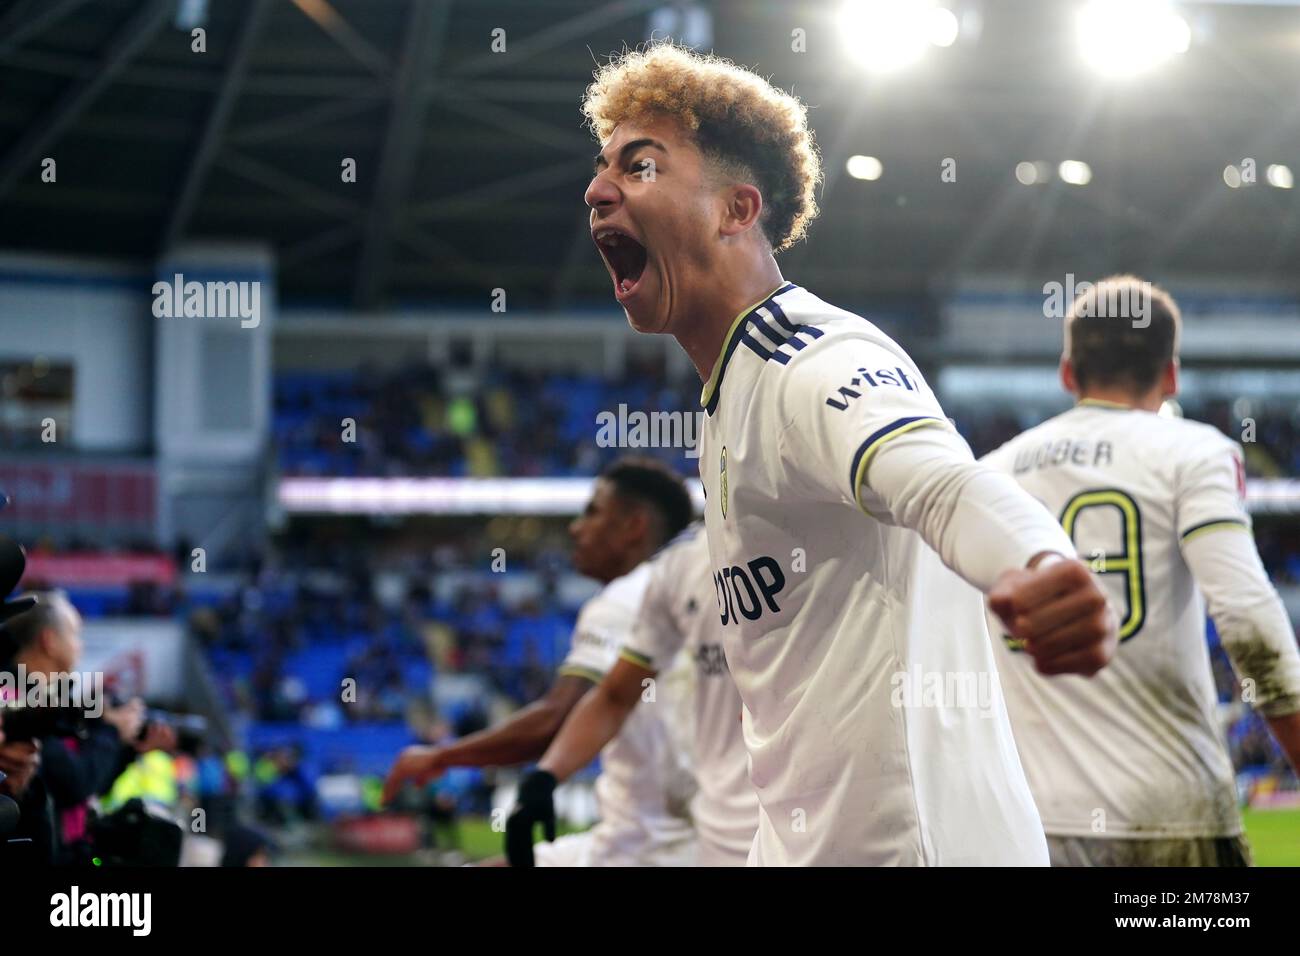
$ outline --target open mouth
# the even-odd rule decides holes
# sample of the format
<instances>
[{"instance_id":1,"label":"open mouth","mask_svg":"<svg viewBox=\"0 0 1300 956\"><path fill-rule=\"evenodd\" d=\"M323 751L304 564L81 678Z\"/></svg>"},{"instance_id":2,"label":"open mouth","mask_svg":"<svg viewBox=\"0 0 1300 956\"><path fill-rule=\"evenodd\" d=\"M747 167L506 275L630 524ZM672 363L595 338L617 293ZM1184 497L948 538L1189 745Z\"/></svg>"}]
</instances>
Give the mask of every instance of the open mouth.
<instances>
[{"instance_id":1,"label":"open mouth","mask_svg":"<svg viewBox=\"0 0 1300 956\"><path fill-rule=\"evenodd\" d=\"M621 300L632 294L639 283L647 262L647 252L644 246L627 234L611 229L601 229L593 233L596 243L614 280L616 298Z\"/></svg>"}]
</instances>

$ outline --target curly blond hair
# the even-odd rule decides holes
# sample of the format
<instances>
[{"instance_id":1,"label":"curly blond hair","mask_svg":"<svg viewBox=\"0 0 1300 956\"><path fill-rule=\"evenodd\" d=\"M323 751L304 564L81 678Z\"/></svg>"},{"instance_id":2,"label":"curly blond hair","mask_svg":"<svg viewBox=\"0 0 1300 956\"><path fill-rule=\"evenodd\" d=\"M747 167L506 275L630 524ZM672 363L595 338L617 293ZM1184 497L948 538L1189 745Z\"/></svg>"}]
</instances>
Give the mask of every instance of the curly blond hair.
<instances>
[{"instance_id":1,"label":"curly blond hair","mask_svg":"<svg viewBox=\"0 0 1300 956\"><path fill-rule=\"evenodd\" d=\"M818 213L814 194L822 176L820 156L807 122L807 109L797 98L778 89L758 75L720 56L700 54L666 41L614 55L596 74L583 99L582 110L595 137L603 144L619 123L658 115L671 117L692 135L701 151L727 174L757 186L765 201L760 223L775 252L783 251L805 236L809 225Z\"/></svg>"}]
</instances>

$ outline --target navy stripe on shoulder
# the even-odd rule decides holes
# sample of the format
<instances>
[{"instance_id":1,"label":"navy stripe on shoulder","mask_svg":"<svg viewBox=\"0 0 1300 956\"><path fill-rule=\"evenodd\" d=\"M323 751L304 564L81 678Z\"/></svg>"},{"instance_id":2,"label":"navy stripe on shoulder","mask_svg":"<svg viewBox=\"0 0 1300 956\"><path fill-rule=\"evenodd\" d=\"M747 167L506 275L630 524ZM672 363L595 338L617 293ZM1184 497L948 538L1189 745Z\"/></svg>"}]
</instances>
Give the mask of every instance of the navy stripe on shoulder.
<instances>
[{"instance_id":1,"label":"navy stripe on shoulder","mask_svg":"<svg viewBox=\"0 0 1300 956\"><path fill-rule=\"evenodd\" d=\"M773 329L756 314L752 320L752 326L763 333L766 337L773 345L778 347L782 345L786 342L786 338Z\"/></svg>"},{"instance_id":2,"label":"navy stripe on shoulder","mask_svg":"<svg viewBox=\"0 0 1300 956\"><path fill-rule=\"evenodd\" d=\"M774 359L782 364L787 364L790 360L790 356L778 351L770 351L758 342L750 333L746 332L741 337L741 341L755 353L766 361Z\"/></svg>"},{"instance_id":3,"label":"navy stripe on shoulder","mask_svg":"<svg viewBox=\"0 0 1300 956\"><path fill-rule=\"evenodd\" d=\"M786 316L784 312L777 303L772 302L768 304L767 309L775 320L783 327L792 334L797 331L797 327L793 325Z\"/></svg>"},{"instance_id":4,"label":"navy stripe on shoulder","mask_svg":"<svg viewBox=\"0 0 1300 956\"><path fill-rule=\"evenodd\" d=\"M745 333L732 336L719 360L720 364L718 375L711 394L705 406L706 413L711 415L715 412L719 402L726 371L735 350L743 339L747 346L766 358L771 355L749 336L744 328L751 323L756 312L764 308L773 309L777 297L798 287L793 282L787 282L767 299L750 310L741 321L741 328L736 331ZM789 356L778 356L778 361L788 362Z\"/></svg>"},{"instance_id":5,"label":"navy stripe on shoulder","mask_svg":"<svg viewBox=\"0 0 1300 956\"><path fill-rule=\"evenodd\" d=\"M796 326L790 321L777 302L771 302L766 306L766 310L790 334L786 341L797 351L802 350L808 344L795 336L802 333L815 340L823 336L825 331L817 327L805 324Z\"/></svg>"}]
</instances>

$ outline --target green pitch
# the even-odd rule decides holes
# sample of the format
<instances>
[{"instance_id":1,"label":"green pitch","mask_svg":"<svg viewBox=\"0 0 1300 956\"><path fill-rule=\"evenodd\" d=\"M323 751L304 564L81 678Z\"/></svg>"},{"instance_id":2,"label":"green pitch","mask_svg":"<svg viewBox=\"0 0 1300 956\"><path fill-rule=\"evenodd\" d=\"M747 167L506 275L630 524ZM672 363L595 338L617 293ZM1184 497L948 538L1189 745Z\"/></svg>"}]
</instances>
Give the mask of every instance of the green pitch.
<instances>
[{"instance_id":1,"label":"green pitch","mask_svg":"<svg viewBox=\"0 0 1300 956\"><path fill-rule=\"evenodd\" d=\"M1254 855L1255 863L1260 866L1300 866L1300 809L1282 810L1246 810L1243 814L1244 822Z\"/></svg>"},{"instance_id":2,"label":"green pitch","mask_svg":"<svg viewBox=\"0 0 1300 956\"><path fill-rule=\"evenodd\" d=\"M1260 866L1300 866L1300 810L1246 810L1243 815L1256 864ZM467 818L460 821L460 832L463 852L471 859L480 859L502 855L502 834L493 832L488 820Z\"/></svg>"}]
</instances>

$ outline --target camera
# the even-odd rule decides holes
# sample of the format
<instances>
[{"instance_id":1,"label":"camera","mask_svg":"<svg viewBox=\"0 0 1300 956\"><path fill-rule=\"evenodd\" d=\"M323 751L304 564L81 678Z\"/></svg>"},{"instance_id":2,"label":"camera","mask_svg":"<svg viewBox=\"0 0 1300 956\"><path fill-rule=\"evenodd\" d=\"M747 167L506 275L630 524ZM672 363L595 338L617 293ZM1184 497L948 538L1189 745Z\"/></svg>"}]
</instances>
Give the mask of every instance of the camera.
<instances>
[{"instance_id":1,"label":"camera","mask_svg":"<svg viewBox=\"0 0 1300 956\"><path fill-rule=\"evenodd\" d=\"M155 812L139 798L132 798L114 813L94 818L91 824L91 846L98 866L150 866L173 867L179 865L183 836L182 828L168 816Z\"/></svg>"},{"instance_id":2,"label":"camera","mask_svg":"<svg viewBox=\"0 0 1300 956\"><path fill-rule=\"evenodd\" d=\"M70 705L50 706L30 706L20 700L0 701L0 726L6 740L28 742L47 737L66 737L79 735L85 725L86 719L82 708Z\"/></svg>"},{"instance_id":3,"label":"camera","mask_svg":"<svg viewBox=\"0 0 1300 956\"><path fill-rule=\"evenodd\" d=\"M145 719L141 727L133 742L139 742L145 739L152 727L159 726L169 727L176 733L178 749L192 753L208 738L208 720L201 715L179 714L160 709L150 708L145 711ZM116 708L124 706L127 702L119 694L109 694L109 707Z\"/></svg>"}]
</instances>

